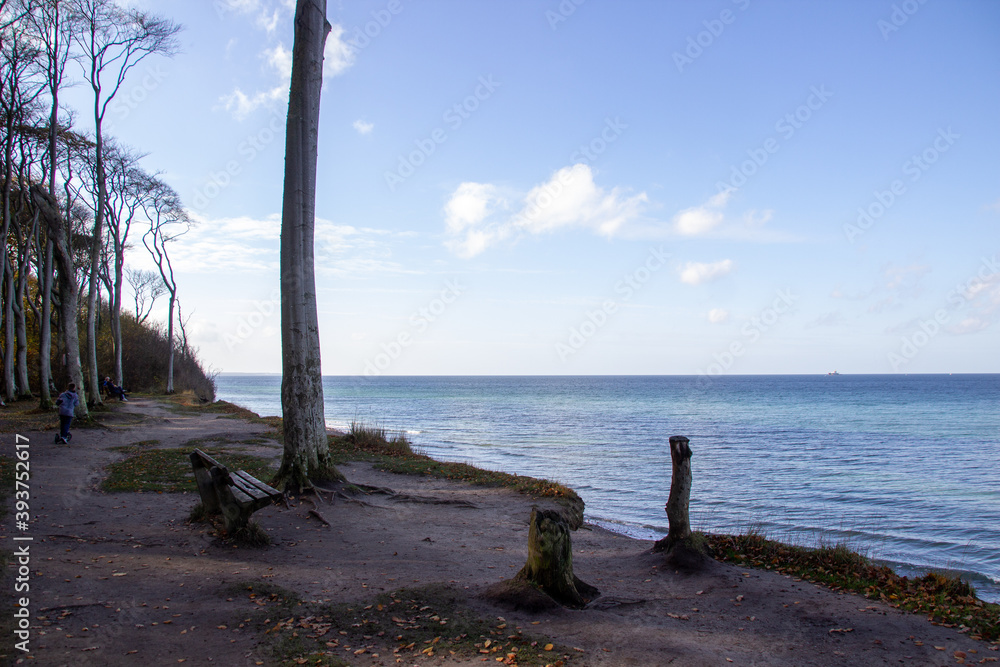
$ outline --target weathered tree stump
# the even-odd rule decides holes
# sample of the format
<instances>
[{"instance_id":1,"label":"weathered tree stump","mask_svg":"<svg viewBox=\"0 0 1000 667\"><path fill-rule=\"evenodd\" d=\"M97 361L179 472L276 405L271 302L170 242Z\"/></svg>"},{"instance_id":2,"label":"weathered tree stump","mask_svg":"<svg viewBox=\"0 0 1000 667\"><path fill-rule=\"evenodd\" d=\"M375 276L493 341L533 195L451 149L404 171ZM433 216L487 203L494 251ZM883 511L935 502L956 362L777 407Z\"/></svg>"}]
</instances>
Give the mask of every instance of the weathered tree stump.
<instances>
[{"instance_id":1,"label":"weathered tree stump","mask_svg":"<svg viewBox=\"0 0 1000 667\"><path fill-rule=\"evenodd\" d=\"M600 594L599 590L576 577L573 572L572 550L569 524L560 511L532 508L528 540L528 557L524 566L514 578L492 586L487 592L487 597L521 608L536 611L555 606L552 601L568 607L581 608ZM552 600L539 599L547 596ZM545 594L540 596L539 591Z\"/></svg>"},{"instance_id":2,"label":"weathered tree stump","mask_svg":"<svg viewBox=\"0 0 1000 667\"><path fill-rule=\"evenodd\" d=\"M701 569L708 559L706 545L692 533L690 524L689 507L692 478L690 461L692 454L687 436L671 436L669 440L672 462L672 476L670 492L665 508L669 523L668 535L654 545L653 552L666 552L668 564L679 569L692 570Z\"/></svg>"}]
</instances>

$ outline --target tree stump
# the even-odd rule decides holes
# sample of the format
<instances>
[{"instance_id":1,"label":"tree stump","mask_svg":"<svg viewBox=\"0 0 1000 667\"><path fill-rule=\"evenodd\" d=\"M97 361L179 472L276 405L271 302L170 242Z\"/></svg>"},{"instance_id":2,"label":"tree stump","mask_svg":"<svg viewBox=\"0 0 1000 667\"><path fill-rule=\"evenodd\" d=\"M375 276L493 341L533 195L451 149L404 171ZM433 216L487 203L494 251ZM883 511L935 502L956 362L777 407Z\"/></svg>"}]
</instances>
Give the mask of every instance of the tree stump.
<instances>
[{"instance_id":1,"label":"tree stump","mask_svg":"<svg viewBox=\"0 0 1000 667\"><path fill-rule=\"evenodd\" d=\"M657 542L654 548L655 552L669 551L672 547L690 538L692 534L689 516L689 505L692 480L690 460L692 455L689 445L689 439L684 436L671 436L669 440L672 462L672 480L668 499L665 509L668 517L669 527L668 535Z\"/></svg>"},{"instance_id":2,"label":"tree stump","mask_svg":"<svg viewBox=\"0 0 1000 667\"><path fill-rule=\"evenodd\" d=\"M524 566L511 583L527 583L537 588L564 606L580 608L599 595L599 590L580 580L573 573L572 551L569 525L558 511L532 509L528 541L528 557Z\"/></svg>"},{"instance_id":3,"label":"tree stump","mask_svg":"<svg viewBox=\"0 0 1000 667\"><path fill-rule=\"evenodd\" d=\"M652 551L656 553L665 553L665 564L680 572L692 573L707 570L713 562L709 555L708 546L702 535L693 533L690 526L689 505L692 480L690 459L692 455L689 445L689 438L682 436L671 436L669 440L672 460L672 478L670 492L665 509L668 516L669 526L668 535L655 544Z\"/></svg>"}]
</instances>

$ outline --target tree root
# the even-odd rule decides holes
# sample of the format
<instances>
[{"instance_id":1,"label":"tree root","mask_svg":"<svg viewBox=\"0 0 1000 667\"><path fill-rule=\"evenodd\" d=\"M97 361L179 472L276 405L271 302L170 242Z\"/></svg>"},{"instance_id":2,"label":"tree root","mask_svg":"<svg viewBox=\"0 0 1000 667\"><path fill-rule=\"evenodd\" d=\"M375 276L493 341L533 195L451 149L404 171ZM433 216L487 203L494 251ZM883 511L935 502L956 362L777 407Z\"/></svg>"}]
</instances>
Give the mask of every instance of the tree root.
<instances>
[{"instance_id":1,"label":"tree root","mask_svg":"<svg viewBox=\"0 0 1000 667\"><path fill-rule=\"evenodd\" d=\"M316 518L328 527L332 527L332 524L315 509L308 510L308 515Z\"/></svg>"}]
</instances>

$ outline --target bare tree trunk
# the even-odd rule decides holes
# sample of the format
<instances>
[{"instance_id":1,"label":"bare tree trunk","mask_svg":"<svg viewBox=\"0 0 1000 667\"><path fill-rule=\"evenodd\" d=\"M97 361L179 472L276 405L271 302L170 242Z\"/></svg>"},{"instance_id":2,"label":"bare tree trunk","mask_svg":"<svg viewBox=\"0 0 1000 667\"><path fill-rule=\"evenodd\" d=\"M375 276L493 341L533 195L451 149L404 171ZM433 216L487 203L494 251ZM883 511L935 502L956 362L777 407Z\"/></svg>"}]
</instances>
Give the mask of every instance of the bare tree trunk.
<instances>
[{"instance_id":1,"label":"bare tree trunk","mask_svg":"<svg viewBox=\"0 0 1000 667\"><path fill-rule=\"evenodd\" d=\"M173 330L175 299L175 293L173 290L170 294L168 306L168 315L167 328L169 348L168 355L168 366L167 375L166 394L174 394L174 363L175 351Z\"/></svg>"},{"instance_id":2,"label":"bare tree trunk","mask_svg":"<svg viewBox=\"0 0 1000 667\"><path fill-rule=\"evenodd\" d=\"M16 363L18 398L32 398L29 382L27 355L27 319L25 311L25 296L29 266L30 246L33 233L26 238L25 254L20 261L19 273L16 286L14 311L16 335Z\"/></svg>"},{"instance_id":3,"label":"bare tree trunk","mask_svg":"<svg viewBox=\"0 0 1000 667\"><path fill-rule=\"evenodd\" d=\"M78 292L72 254L67 238L66 228L60 213L57 200L37 185L30 188L36 205L40 208L42 217L46 222L58 267L59 319L64 338L67 371L70 379L82 392L83 378L79 350L79 336L77 323L78 307ZM89 414L86 401L79 401L75 414L79 418L88 418Z\"/></svg>"},{"instance_id":4,"label":"bare tree trunk","mask_svg":"<svg viewBox=\"0 0 1000 667\"><path fill-rule=\"evenodd\" d=\"M326 0L299 0L296 7L292 73L286 132L286 151L281 240L281 290L283 371L282 394L284 449L281 467L274 480L275 484L284 484L284 491L295 492L311 486L310 479L341 479L341 475L331 464L325 422L314 264L315 193L320 101L325 40L332 27L326 19Z\"/></svg>"},{"instance_id":5,"label":"bare tree trunk","mask_svg":"<svg viewBox=\"0 0 1000 667\"><path fill-rule=\"evenodd\" d=\"M49 409L52 405L52 398L49 386L52 378L51 366L52 340L51 332L52 308L52 290L54 266L53 247L52 240L47 240L44 259L42 282L42 312L40 320L39 361L40 383L40 409Z\"/></svg>"},{"instance_id":6,"label":"bare tree trunk","mask_svg":"<svg viewBox=\"0 0 1000 667\"><path fill-rule=\"evenodd\" d=\"M19 248L18 269L14 306L16 337L16 366L18 398L32 398L29 379L27 356L28 343L27 336L26 293L29 276L31 272L31 250L38 226L38 213L37 208L32 217L32 226L28 233L22 235L23 241L23 246ZM29 207L22 205L19 212L23 212ZM22 182L28 181L22 178Z\"/></svg>"},{"instance_id":7,"label":"bare tree trunk","mask_svg":"<svg viewBox=\"0 0 1000 667\"><path fill-rule=\"evenodd\" d=\"M708 547L702 535L692 533L690 522L689 509L690 494L692 485L691 462L692 453L689 444L689 438L682 436L670 436L669 441L672 463L672 482L666 508L669 524L668 535L654 545L653 552L666 552L666 561L671 567L689 572L703 570L711 560L708 556Z\"/></svg>"},{"instance_id":8,"label":"bare tree trunk","mask_svg":"<svg viewBox=\"0 0 1000 667\"><path fill-rule=\"evenodd\" d=\"M103 241L103 228L107 196L103 152L103 137L101 123L98 116L95 133L96 143L96 176L98 191L90 263L90 273L87 306L87 344L89 401L95 406L103 405L97 361L97 320L100 259Z\"/></svg>"},{"instance_id":9,"label":"bare tree trunk","mask_svg":"<svg viewBox=\"0 0 1000 667\"><path fill-rule=\"evenodd\" d=\"M3 353L3 384L0 388L5 399L9 401L16 400L14 381L14 367L13 288L13 273L10 263L7 241L12 219L11 201L13 172L13 156L15 120L14 109L15 88L13 82L10 89L11 101L9 105L4 105L7 117L5 121L4 162L4 178L0 206L2 213L2 241L3 256L0 260L0 300L2 304L0 311L0 322L3 326L5 341ZM0 92L6 92L1 84Z\"/></svg>"},{"instance_id":10,"label":"bare tree trunk","mask_svg":"<svg viewBox=\"0 0 1000 667\"><path fill-rule=\"evenodd\" d=\"M669 530L665 545L667 549L674 544L679 543L691 536L689 513L689 505L692 480L690 459L692 454L689 445L689 438L682 436L671 436L669 440L672 462L672 478L670 491L665 509L668 516Z\"/></svg>"},{"instance_id":11,"label":"bare tree trunk","mask_svg":"<svg viewBox=\"0 0 1000 667\"><path fill-rule=\"evenodd\" d=\"M3 261L4 288L3 295L3 319L5 343L3 353L3 390L4 398L8 401L16 401L16 390L14 377L15 363L15 339L13 309L15 290L13 272L6 248L4 248Z\"/></svg>"}]
</instances>

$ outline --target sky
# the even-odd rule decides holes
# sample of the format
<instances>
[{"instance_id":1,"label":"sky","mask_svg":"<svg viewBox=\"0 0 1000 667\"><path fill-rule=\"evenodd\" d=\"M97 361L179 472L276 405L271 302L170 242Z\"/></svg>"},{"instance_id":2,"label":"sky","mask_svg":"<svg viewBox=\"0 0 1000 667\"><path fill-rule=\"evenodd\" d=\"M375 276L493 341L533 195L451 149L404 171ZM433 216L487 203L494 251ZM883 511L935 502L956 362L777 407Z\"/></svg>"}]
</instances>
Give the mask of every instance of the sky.
<instances>
[{"instance_id":1,"label":"sky","mask_svg":"<svg viewBox=\"0 0 1000 667\"><path fill-rule=\"evenodd\" d=\"M324 375L616 374L903 373L1000 372L1000 3L983 0L873 0L868 2L513 0L493 2L382 0L328 4L330 23L321 114L316 238L317 280ZM190 337L204 363L222 372L281 372L278 259L287 94L293 34L292 0L137 0L131 3L184 24L179 55L147 59L131 73L109 112L109 133L148 154L143 163L179 191L197 225L171 248ZM87 109L87 91L81 85L69 92L70 105ZM128 262L150 268L141 243Z\"/></svg>"}]
</instances>

